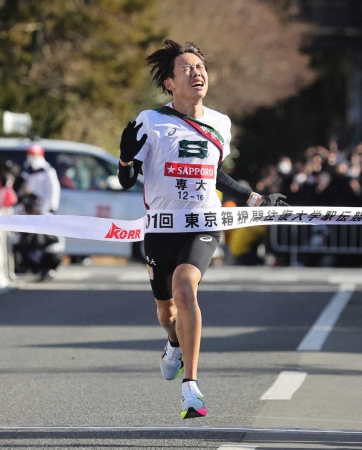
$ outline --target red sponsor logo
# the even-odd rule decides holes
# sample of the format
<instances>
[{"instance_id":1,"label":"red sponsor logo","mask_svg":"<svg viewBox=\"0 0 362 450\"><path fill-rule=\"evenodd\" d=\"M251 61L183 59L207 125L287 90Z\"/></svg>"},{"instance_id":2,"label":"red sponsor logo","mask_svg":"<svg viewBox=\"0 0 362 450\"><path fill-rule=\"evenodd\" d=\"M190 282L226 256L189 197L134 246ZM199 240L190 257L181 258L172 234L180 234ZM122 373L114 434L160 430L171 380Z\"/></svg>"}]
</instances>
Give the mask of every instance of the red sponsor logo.
<instances>
[{"instance_id":1,"label":"red sponsor logo","mask_svg":"<svg viewBox=\"0 0 362 450\"><path fill-rule=\"evenodd\" d=\"M175 177L195 178L202 179L215 179L215 168L213 165L195 164L186 164L170 162L166 162L165 165L164 176Z\"/></svg>"},{"instance_id":2,"label":"red sponsor logo","mask_svg":"<svg viewBox=\"0 0 362 450\"><path fill-rule=\"evenodd\" d=\"M116 239L123 240L140 238L141 234L141 229L129 230L125 230L117 226L113 223L109 231L105 237L105 238L110 239Z\"/></svg>"}]
</instances>

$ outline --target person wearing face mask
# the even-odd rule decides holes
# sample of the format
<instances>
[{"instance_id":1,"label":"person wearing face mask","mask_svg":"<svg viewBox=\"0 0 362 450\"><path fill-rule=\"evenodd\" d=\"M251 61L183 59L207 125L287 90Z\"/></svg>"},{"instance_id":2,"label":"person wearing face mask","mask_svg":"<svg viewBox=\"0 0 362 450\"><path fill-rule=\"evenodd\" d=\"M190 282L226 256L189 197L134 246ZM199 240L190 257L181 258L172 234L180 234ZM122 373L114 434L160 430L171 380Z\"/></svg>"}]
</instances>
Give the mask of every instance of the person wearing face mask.
<instances>
[{"instance_id":1,"label":"person wearing face mask","mask_svg":"<svg viewBox=\"0 0 362 450\"><path fill-rule=\"evenodd\" d=\"M22 168L19 179L15 183L14 187L18 194L19 202L23 204L30 195L36 196L40 202L39 206L40 214L49 214L53 213L58 209L59 205L61 188L56 171L44 158L44 147L34 142L26 151L26 160Z\"/></svg>"},{"instance_id":2,"label":"person wearing face mask","mask_svg":"<svg viewBox=\"0 0 362 450\"><path fill-rule=\"evenodd\" d=\"M18 197L18 204L16 210L21 211L20 213L42 215L55 213L59 207L61 187L56 171L44 158L44 148L37 143L33 143L26 151L26 160L23 165L20 174L15 181L14 188ZM14 236L13 247L13 251L15 259L15 273L19 274L29 270L34 274L40 275L39 282L54 277L56 269L61 261L66 241L55 236L38 235L33 233L20 233ZM20 266L17 264L20 260Z\"/></svg>"}]
</instances>

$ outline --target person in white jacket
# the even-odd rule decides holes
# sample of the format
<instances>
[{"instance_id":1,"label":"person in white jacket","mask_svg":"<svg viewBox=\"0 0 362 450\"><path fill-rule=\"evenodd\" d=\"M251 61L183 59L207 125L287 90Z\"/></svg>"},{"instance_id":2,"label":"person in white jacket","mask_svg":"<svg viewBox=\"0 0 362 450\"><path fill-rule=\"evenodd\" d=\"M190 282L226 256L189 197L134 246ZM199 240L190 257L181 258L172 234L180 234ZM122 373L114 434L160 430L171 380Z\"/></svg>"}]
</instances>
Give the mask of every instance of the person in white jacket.
<instances>
[{"instance_id":1,"label":"person in white jacket","mask_svg":"<svg viewBox=\"0 0 362 450\"><path fill-rule=\"evenodd\" d=\"M44 148L38 143L34 143L27 149L26 156L26 160L23 165L21 173L14 185L19 200L19 204L26 214L38 214L43 215L56 213L59 207L61 189L59 180L55 169L44 159ZM54 236L43 235L39 235L32 233L21 233L14 240L15 268L17 268L17 260L22 267L17 271L20 273L27 269L31 270L35 274L40 274L40 282L55 275L55 270L60 264L65 245L65 239Z\"/></svg>"},{"instance_id":2,"label":"person in white jacket","mask_svg":"<svg viewBox=\"0 0 362 450\"><path fill-rule=\"evenodd\" d=\"M56 171L44 158L44 149L41 145L34 143L27 149L25 162L20 176L22 177L23 183L22 191L24 196L34 195L40 199L40 214L47 214L56 212L59 207L61 189L58 177Z\"/></svg>"}]
</instances>

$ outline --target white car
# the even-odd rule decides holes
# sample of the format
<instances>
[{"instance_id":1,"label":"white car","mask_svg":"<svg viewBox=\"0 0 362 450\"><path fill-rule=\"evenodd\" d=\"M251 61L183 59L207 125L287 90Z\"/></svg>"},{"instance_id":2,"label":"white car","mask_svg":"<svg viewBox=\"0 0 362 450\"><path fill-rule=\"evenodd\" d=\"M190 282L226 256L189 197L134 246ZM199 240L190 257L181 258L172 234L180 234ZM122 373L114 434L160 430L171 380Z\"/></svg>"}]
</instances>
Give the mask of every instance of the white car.
<instances>
[{"instance_id":1,"label":"white car","mask_svg":"<svg viewBox=\"0 0 362 450\"><path fill-rule=\"evenodd\" d=\"M144 216L146 212L143 200L143 187L142 180L137 180L136 185L128 190L122 190L117 177L118 159L103 149L95 146L71 141L42 139L37 141L45 150L45 159L56 169L61 186L61 193L60 206L56 214L65 215L90 216L128 220L136 219ZM132 255L132 243L107 242L66 238L66 244L65 253L69 255L114 255L128 257ZM27 148L31 145L32 141L27 138L0 138L0 162L9 164L9 160L20 167L25 160Z\"/></svg>"}]
</instances>

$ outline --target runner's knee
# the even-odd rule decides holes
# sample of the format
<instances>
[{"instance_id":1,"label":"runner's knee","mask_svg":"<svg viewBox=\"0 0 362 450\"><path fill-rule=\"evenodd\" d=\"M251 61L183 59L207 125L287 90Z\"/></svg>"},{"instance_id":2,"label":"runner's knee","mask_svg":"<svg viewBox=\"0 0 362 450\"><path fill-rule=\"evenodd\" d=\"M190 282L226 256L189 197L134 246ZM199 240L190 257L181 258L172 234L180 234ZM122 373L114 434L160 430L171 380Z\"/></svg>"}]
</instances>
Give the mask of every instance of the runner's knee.
<instances>
[{"instance_id":1,"label":"runner's knee","mask_svg":"<svg viewBox=\"0 0 362 450\"><path fill-rule=\"evenodd\" d=\"M177 313L177 309L173 300L174 299L170 300L156 300L157 308L157 314L160 322L166 326L172 324L176 319Z\"/></svg>"}]
</instances>

